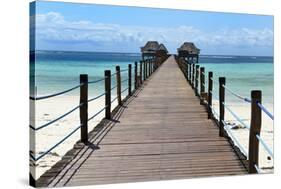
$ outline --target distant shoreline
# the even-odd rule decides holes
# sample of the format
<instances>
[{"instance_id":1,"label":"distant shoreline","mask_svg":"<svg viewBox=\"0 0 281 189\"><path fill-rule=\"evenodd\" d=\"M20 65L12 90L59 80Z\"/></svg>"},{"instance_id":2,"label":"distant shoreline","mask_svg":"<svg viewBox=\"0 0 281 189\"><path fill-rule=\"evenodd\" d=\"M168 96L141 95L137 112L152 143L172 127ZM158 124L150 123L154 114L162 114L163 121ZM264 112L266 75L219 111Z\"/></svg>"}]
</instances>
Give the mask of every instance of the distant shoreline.
<instances>
[{"instance_id":1,"label":"distant shoreline","mask_svg":"<svg viewBox=\"0 0 281 189\"><path fill-rule=\"evenodd\" d=\"M35 50L36 53L41 52L51 52L55 53L55 52L72 53L82 53L89 54L93 53L93 54L97 53L102 54L129 54L140 55L141 57L141 53L137 52L113 52L95 51L75 51L57 50ZM216 56L227 57L231 56L236 57L249 57L266 58L272 58L275 56L270 56L252 55L244 55L226 54L201 54L198 56L203 57Z\"/></svg>"}]
</instances>

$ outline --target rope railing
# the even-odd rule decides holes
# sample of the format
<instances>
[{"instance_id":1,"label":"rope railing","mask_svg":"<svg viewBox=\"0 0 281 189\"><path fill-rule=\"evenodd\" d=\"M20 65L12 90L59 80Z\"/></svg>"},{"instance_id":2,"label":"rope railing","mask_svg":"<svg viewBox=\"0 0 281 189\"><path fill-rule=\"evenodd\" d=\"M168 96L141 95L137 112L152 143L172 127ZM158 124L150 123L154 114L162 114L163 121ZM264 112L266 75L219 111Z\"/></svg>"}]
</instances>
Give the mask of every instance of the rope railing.
<instances>
[{"instance_id":1,"label":"rope railing","mask_svg":"<svg viewBox=\"0 0 281 189\"><path fill-rule=\"evenodd\" d=\"M222 85L226 90L227 91L238 98L246 102L251 103L251 100L249 99L250 98L244 97L236 93L232 90L224 85ZM261 103L257 103L257 104L263 112L269 116L273 121L274 119L273 113L272 115Z\"/></svg>"},{"instance_id":2,"label":"rope railing","mask_svg":"<svg viewBox=\"0 0 281 189\"><path fill-rule=\"evenodd\" d=\"M50 148L39 156L39 157L34 156L30 153L31 158L35 161L37 161L44 157L46 155L62 143L77 131L82 125L80 125L77 127L71 132L62 139L57 143Z\"/></svg>"},{"instance_id":3,"label":"rope railing","mask_svg":"<svg viewBox=\"0 0 281 189\"><path fill-rule=\"evenodd\" d=\"M103 93L99 95L88 100L88 102L91 102L100 98L105 95L106 95L106 91L105 93Z\"/></svg>"},{"instance_id":4,"label":"rope railing","mask_svg":"<svg viewBox=\"0 0 281 189\"><path fill-rule=\"evenodd\" d=\"M109 90L113 90L113 89L117 88L117 85L116 85Z\"/></svg>"},{"instance_id":5,"label":"rope railing","mask_svg":"<svg viewBox=\"0 0 281 189\"><path fill-rule=\"evenodd\" d=\"M92 120L94 118L106 109L107 106L106 106L92 116L88 119L88 121Z\"/></svg>"},{"instance_id":6,"label":"rope railing","mask_svg":"<svg viewBox=\"0 0 281 189\"><path fill-rule=\"evenodd\" d=\"M261 172L260 168L255 164L254 165L254 166L258 174L262 173Z\"/></svg>"},{"instance_id":7,"label":"rope railing","mask_svg":"<svg viewBox=\"0 0 281 189\"><path fill-rule=\"evenodd\" d=\"M88 84L92 84L100 82L105 80L107 77L103 77L102 79L92 81L88 81Z\"/></svg>"},{"instance_id":8,"label":"rope railing","mask_svg":"<svg viewBox=\"0 0 281 189\"><path fill-rule=\"evenodd\" d=\"M120 82L123 83L129 80L128 78L123 80Z\"/></svg>"},{"instance_id":9,"label":"rope railing","mask_svg":"<svg viewBox=\"0 0 281 189\"><path fill-rule=\"evenodd\" d=\"M93 119L105 110L105 118L110 120L111 116L111 108L110 104L119 98L118 96L111 101L111 91L116 88L118 88L118 85L113 86L115 87L110 88L111 82L111 76L118 74L117 81L119 84L119 90L121 90L120 79L121 81L120 73L121 72L128 71L128 76L129 78L122 80L122 83L128 80L128 87L124 89L121 93L125 92L127 90L129 91L128 95L131 95L132 75L139 74L136 72L132 74L131 71L132 66L129 64L127 69L120 70L120 72L114 72L116 73L111 74L110 70L105 70L105 76L101 79L96 80L92 81L88 81L88 75L84 74L80 75L80 82L81 84L71 88L58 93L53 94L40 97L30 97L30 99L35 100L40 100L49 98L61 95L76 89L80 87L80 104L64 114L53 120L47 123L36 128L31 125L29 127L34 130L37 131L46 127L65 117L76 110L80 108L80 120L81 124L54 145L37 157L35 153L34 155L30 151L30 156L34 161L38 161L49 153L61 144L71 136L79 129L81 128L81 142L88 142L88 133L83 131L87 131L88 126L87 122ZM106 104L104 107L89 118L88 117L88 106L82 106L86 103L94 101L102 97L105 96L105 100ZM88 86L85 85L101 82L101 81L105 81L105 92L99 95L92 98L88 99ZM145 67L150 69L149 74L147 69L146 71L147 77L149 77L155 69L153 66L153 61L150 62L150 67ZM132 82L136 83L138 78L134 77L136 79ZM139 73L141 76L144 73Z\"/></svg>"},{"instance_id":10,"label":"rope railing","mask_svg":"<svg viewBox=\"0 0 281 189\"><path fill-rule=\"evenodd\" d=\"M115 72L110 75L113 76L117 74L117 72Z\"/></svg>"},{"instance_id":11,"label":"rope railing","mask_svg":"<svg viewBox=\"0 0 281 189\"><path fill-rule=\"evenodd\" d=\"M261 144L265 150L265 152L273 158L273 151L267 144L260 136L262 121L261 112L265 113L271 120L274 120L274 115L265 107L261 103L261 90L251 90L251 98L244 97L225 85L226 77L219 77L218 79L214 79L213 72L205 72L205 68L196 66L195 70L195 64L191 64L188 67L187 64L182 64L182 60L178 60L179 66L191 86L194 90L196 96L199 96L200 102L201 104L206 106L208 114L208 119L214 119L219 128L219 136L223 137L226 136L240 150L239 155L244 154L247 158L247 163L244 165L249 167L248 168L249 173L260 173L261 171L258 166L259 156L259 144ZM225 94L226 92L244 102L251 104L251 121L249 126L245 121L245 119L241 119L239 115L225 102ZM241 125L249 131L249 146L246 150L232 130L232 127L226 123L225 116L225 110L233 117L235 122ZM213 87L214 83L218 85L218 95L213 91ZM218 108L213 107L213 99L219 101ZM200 75L200 94L197 93L198 89L198 75ZM206 85L205 78L207 75L208 81ZM197 72L200 67L200 73ZM205 90L207 86L207 94ZM215 111L219 109L219 113Z\"/></svg>"},{"instance_id":12,"label":"rope railing","mask_svg":"<svg viewBox=\"0 0 281 189\"><path fill-rule=\"evenodd\" d=\"M252 99L246 98L236 93L235 92L224 85L222 85L223 88L230 93L241 100L242 100L249 103L256 103L256 107L260 108L263 112L273 120L274 120L274 118L272 114L259 102L262 99ZM252 153L251 158L249 165L250 165L249 171L252 172L262 173L261 172L261 171L257 164L255 164L253 165L255 170L251 170L254 168L251 168L251 167L253 163L251 162L256 161L252 159L257 157L254 156L259 156L258 155L259 151L252 151L251 146L249 148L249 153ZM259 147L256 147L257 143L259 143L260 143L268 154L273 158L273 153L265 142L260 136L260 131L257 132L259 133L254 135L254 137L256 137L258 141L256 144L256 141L254 144L256 149L257 148ZM224 107L225 108L245 127L251 132L256 132L258 131L255 131L256 128L251 129L252 126L250 127L245 124L225 103L223 103ZM256 122L255 120L254 122L254 127L260 127L261 125L261 121ZM257 94L261 95L261 92L255 91L257 96ZM261 96L259 97L255 97L257 98L261 98ZM252 107L253 109L253 104Z\"/></svg>"},{"instance_id":13,"label":"rope railing","mask_svg":"<svg viewBox=\"0 0 281 189\"><path fill-rule=\"evenodd\" d=\"M36 128L30 125L30 128L36 131L40 130L60 120L73 112L82 106L84 104L79 104L79 105L75 107L69 111L55 119L43 125Z\"/></svg>"},{"instance_id":14,"label":"rope railing","mask_svg":"<svg viewBox=\"0 0 281 189\"><path fill-rule=\"evenodd\" d=\"M273 153L264 141L259 135L256 135L256 137L260 142L264 148L271 157L275 157L273 155Z\"/></svg>"},{"instance_id":15,"label":"rope railing","mask_svg":"<svg viewBox=\"0 0 281 189\"><path fill-rule=\"evenodd\" d=\"M223 102L224 107L231 113L232 116L233 114L234 119L235 117L238 122L239 120L239 124L240 122L243 126L249 130L250 130L250 127L243 122L239 117L239 116L232 111L228 106L229 105L227 105L224 103Z\"/></svg>"},{"instance_id":16,"label":"rope railing","mask_svg":"<svg viewBox=\"0 0 281 189\"><path fill-rule=\"evenodd\" d=\"M118 97L115 97L115 98L111 100L111 104L112 103L117 100Z\"/></svg>"},{"instance_id":17,"label":"rope railing","mask_svg":"<svg viewBox=\"0 0 281 189\"><path fill-rule=\"evenodd\" d=\"M274 118L273 114L270 113L262 104L258 102L257 104L260 109L265 113L273 120L274 120Z\"/></svg>"},{"instance_id":18,"label":"rope railing","mask_svg":"<svg viewBox=\"0 0 281 189\"><path fill-rule=\"evenodd\" d=\"M214 77L212 77L209 79L218 84L220 83L212 78Z\"/></svg>"},{"instance_id":19,"label":"rope railing","mask_svg":"<svg viewBox=\"0 0 281 189\"><path fill-rule=\"evenodd\" d=\"M47 99L49 98L58 96L69 92L81 87L81 86L85 84L83 83L81 84L80 84L76 86L66 90L53 94L39 97L34 97L30 96L30 99L33 100L40 100Z\"/></svg>"},{"instance_id":20,"label":"rope railing","mask_svg":"<svg viewBox=\"0 0 281 189\"><path fill-rule=\"evenodd\" d=\"M121 91L121 94L127 90L128 90L128 87L126 88L125 89Z\"/></svg>"},{"instance_id":21,"label":"rope railing","mask_svg":"<svg viewBox=\"0 0 281 189\"><path fill-rule=\"evenodd\" d=\"M120 72L125 72L129 70L130 69L121 69Z\"/></svg>"},{"instance_id":22,"label":"rope railing","mask_svg":"<svg viewBox=\"0 0 281 189\"><path fill-rule=\"evenodd\" d=\"M224 85L222 85L226 90L227 91L238 98L246 102L251 103L251 100L250 99L246 97L242 97L242 96L236 93L229 88Z\"/></svg>"},{"instance_id":23,"label":"rope railing","mask_svg":"<svg viewBox=\"0 0 281 189\"><path fill-rule=\"evenodd\" d=\"M40 100L47 99L53 97L59 96L65 94L74 90L82 86L83 85L85 84L83 83L81 84L80 84L69 89L67 89L63 91L49 95L38 97L34 97L30 96L30 99L33 100ZM103 78L98 80L90 81L89 80L88 84L92 84L100 82L105 80L106 79L105 77Z\"/></svg>"}]
</instances>

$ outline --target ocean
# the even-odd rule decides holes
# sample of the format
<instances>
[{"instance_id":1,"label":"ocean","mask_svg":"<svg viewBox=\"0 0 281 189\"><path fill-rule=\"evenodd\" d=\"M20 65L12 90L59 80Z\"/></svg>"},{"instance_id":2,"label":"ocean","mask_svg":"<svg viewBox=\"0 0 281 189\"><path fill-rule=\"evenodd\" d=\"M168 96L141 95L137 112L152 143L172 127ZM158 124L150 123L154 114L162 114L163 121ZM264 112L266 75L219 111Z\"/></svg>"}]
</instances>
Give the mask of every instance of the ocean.
<instances>
[{"instance_id":1,"label":"ocean","mask_svg":"<svg viewBox=\"0 0 281 189\"><path fill-rule=\"evenodd\" d=\"M115 66L118 65L123 69L127 69L129 64L134 65L134 62L141 59L141 55L137 53L111 53L89 52L73 52L51 51L36 51L35 70L35 85L37 89L37 96L44 95L64 90L78 84L80 74L88 74L90 81L101 79L104 75L104 70L109 69L113 74L115 71ZM250 91L255 89L263 91L263 102L273 104L273 57L240 56L200 55L200 66L205 67L206 73L209 71L213 71L215 81L222 76L226 77L226 85L241 95L246 97L250 97ZM104 84L101 83L94 88L88 87L92 94L97 94L104 90ZM227 96L228 100L232 102L239 102L232 96ZM128 77L126 72L122 72L124 79ZM116 84L114 76L112 80L112 85ZM214 89L217 90L216 84L214 84ZM73 93L78 95L77 91Z\"/></svg>"},{"instance_id":2,"label":"ocean","mask_svg":"<svg viewBox=\"0 0 281 189\"><path fill-rule=\"evenodd\" d=\"M135 53L111 53L89 52L73 52L51 51L36 51L35 59L35 63L30 65L31 72L35 77L36 96L43 96L66 90L79 84L79 74L88 74L90 81L98 80L104 78L104 70L111 70L112 74L115 72L115 66L119 65L122 70L126 70L129 63L134 67L134 62L141 60L141 54ZM205 67L206 77L208 71L213 71L215 81L218 81L218 77L226 76L226 86L240 95L249 98L251 90L262 90L263 104L267 107L270 112L273 112L273 82L274 70L273 57L239 56L201 55L199 59L199 65ZM31 135L36 135L35 140L35 151L34 153L37 157L59 141L80 124L79 115L79 111L76 111L57 122L35 133L31 131ZM79 104L79 88L64 95L36 102L35 128L57 118ZM76 133L35 164L31 163L31 166L36 166L36 175L33 176L37 179L41 175L53 165L79 140L80 135L78 131ZM250 118L250 104L245 102L226 92L226 102L248 125ZM262 136L273 150L273 121L263 117ZM238 138L244 148L248 148L249 135L246 129L233 130L234 135ZM89 85L89 98L94 97L104 92L104 82L103 81ZM100 110L104 105L104 97L89 104L89 116ZM268 159L267 153L261 149L260 162L261 167L272 169L273 161ZM89 124L89 130L93 129L103 117L105 113L101 113L97 118L92 120ZM226 122L236 125L239 124L230 114L226 112ZM121 80L126 80L128 76L127 70L121 73ZM218 113L218 104L214 95L213 106ZM214 94L218 95L218 84L214 82ZM115 77L113 74L112 79L112 87L116 85ZM122 82L122 89L127 88L127 82ZM113 107L118 104L115 100ZM113 94L113 98L117 95Z\"/></svg>"}]
</instances>

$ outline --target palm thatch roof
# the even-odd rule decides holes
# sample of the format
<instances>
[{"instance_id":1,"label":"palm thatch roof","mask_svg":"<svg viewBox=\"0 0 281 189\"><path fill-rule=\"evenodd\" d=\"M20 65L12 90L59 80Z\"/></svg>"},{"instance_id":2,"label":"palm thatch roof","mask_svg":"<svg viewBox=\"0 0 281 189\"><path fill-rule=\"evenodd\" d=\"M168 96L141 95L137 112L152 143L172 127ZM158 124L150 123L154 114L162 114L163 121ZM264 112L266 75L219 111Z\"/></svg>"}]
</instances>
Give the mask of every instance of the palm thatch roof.
<instances>
[{"instance_id":1,"label":"palm thatch roof","mask_svg":"<svg viewBox=\"0 0 281 189\"><path fill-rule=\"evenodd\" d=\"M157 50L159 46L159 43L156 41L148 41L143 48L142 46L141 48L141 52L144 53L155 53Z\"/></svg>"},{"instance_id":2,"label":"palm thatch roof","mask_svg":"<svg viewBox=\"0 0 281 189\"><path fill-rule=\"evenodd\" d=\"M158 47L157 51L162 51L166 53L168 53L168 51L166 47L165 48L164 44L161 43Z\"/></svg>"},{"instance_id":3,"label":"palm thatch roof","mask_svg":"<svg viewBox=\"0 0 281 189\"><path fill-rule=\"evenodd\" d=\"M179 51L177 52L183 51L187 52L189 54L198 54L200 53L200 49L196 47L194 43L190 42L185 42L179 47L181 48L176 49Z\"/></svg>"}]
</instances>

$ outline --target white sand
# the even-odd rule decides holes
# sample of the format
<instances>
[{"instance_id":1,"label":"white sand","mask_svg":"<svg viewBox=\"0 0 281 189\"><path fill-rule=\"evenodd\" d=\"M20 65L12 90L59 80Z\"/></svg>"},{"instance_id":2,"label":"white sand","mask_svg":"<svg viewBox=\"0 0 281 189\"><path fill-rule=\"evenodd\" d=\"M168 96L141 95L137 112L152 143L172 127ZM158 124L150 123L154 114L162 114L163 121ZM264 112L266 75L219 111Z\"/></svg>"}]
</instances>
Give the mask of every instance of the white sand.
<instances>
[{"instance_id":1,"label":"white sand","mask_svg":"<svg viewBox=\"0 0 281 189\"><path fill-rule=\"evenodd\" d=\"M36 132L36 158L43 152L47 150L80 125L79 116L79 109L53 124ZM37 101L36 104L36 114L35 118L37 127L46 123L60 116L79 104L79 96L61 96L59 97L51 98L47 100ZM78 131L56 148L36 163L36 173L32 175L37 179L47 170L58 161L59 161L64 154L73 147L73 146L80 138L80 131ZM261 136L272 150L273 148L273 123L267 116L263 116L263 123ZM238 114L241 118L248 119L245 123L249 125L250 111L250 104L242 106L238 105L231 106L232 110ZM247 129L239 129L235 130L231 130L241 143L243 147L247 150L248 146L249 133ZM99 99L89 103L88 107L89 109L89 118L104 107L104 96ZM267 160L268 156L263 147L260 144L260 167L265 168L263 167L269 168L273 166L273 160ZM104 116L104 110L95 118L89 122L89 132L97 125ZM230 115L226 109L226 121L232 123L237 123L231 115ZM112 105L112 110L117 104L116 100ZM218 102L215 101L213 106L217 108ZM272 112L273 106L268 106L269 110ZM30 129L31 135L34 135L34 131Z\"/></svg>"},{"instance_id":2,"label":"white sand","mask_svg":"<svg viewBox=\"0 0 281 189\"><path fill-rule=\"evenodd\" d=\"M230 124L228 128L230 129L236 139L237 138L240 144L245 150L247 154L248 152L249 136L249 130L246 128L235 129L231 129L234 125L235 126L243 127L241 123L236 120L234 116L226 109L225 110L225 117L226 123ZM261 137L267 145L271 151L272 153L273 151L273 146L274 132L273 121L264 113L262 113L262 118ZM228 104L228 105L234 113L240 117L247 126L250 126L251 108L251 103L237 104ZM267 152L261 143L259 149L260 149L259 160L259 167L261 168L262 172L273 172L273 160ZM271 104L262 104L271 112L273 112L273 105ZM218 111L219 113L218 105L219 101L213 101L213 107L215 107L217 113ZM236 144L238 147L240 146Z\"/></svg>"}]
</instances>

